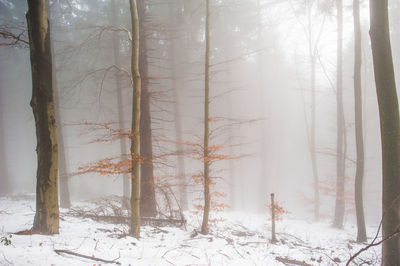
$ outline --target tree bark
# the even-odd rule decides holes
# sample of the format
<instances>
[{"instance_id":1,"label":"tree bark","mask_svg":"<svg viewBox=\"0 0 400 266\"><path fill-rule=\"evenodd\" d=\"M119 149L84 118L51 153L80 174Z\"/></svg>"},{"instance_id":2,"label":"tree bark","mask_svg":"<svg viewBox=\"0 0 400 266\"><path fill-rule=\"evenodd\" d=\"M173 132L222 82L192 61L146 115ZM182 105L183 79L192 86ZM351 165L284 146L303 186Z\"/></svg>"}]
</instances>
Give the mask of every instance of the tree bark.
<instances>
[{"instance_id":1,"label":"tree bark","mask_svg":"<svg viewBox=\"0 0 400 266\"><path fill-rule=\"evenodd\" d=\"M117 95L118 115L118 122L119 128L121 132L125 132L125 125L124 127L125 117L122 96L122 88L120 75L116 74L115 79L115 83L117 91L116 90ZM121 63L120 62L120 40L117 32L113 32L113 56L114 54L115 65L120 67ZM129 198L130 189L129 185L130 185L129 174L123 174L123 188L122 188L124 200ZM120 147L122 159L128 153L127 150L126 142L125 138L120 138ZM112 1L112 21L115 26L117 25L117 16L120 14L117 14L117 10L115 1Z\"/></svg>"},{"instance_id":2,"label":"tree bark","mask_svg":"<svg viewBox=\"0 0 400 266\"><path fill-rule=\"evenodd\" d=\"M354 52L355 56L354 63L354 90L355 112L355 125L356 147L357 159L355 179L355 202L357 221L357 226L358 230L357 235L357 242L359 243L367 241L363 202L363 189L364 167L364 152L363 129L362 99L361 76L361 36L360 13L360 5L359 0L353 0L354 35Z\"/></svg>"},{"instance_id":3,"label":"tree bark","mask_svg":"<svg viewBox=\"0 0 400 266\"><path fill-rule=\"evenodd\" d=\"M370 33L374 67L375 81L378 101L380 120L382 155L383 186L382 187L382 221L383 239L393 234L399 226L400 222L400 162L400 124L398 100L396 89L390 38L388 16L388 0L370 0ZM382 265L400 265L400 237L397 236L383 242L382 249Z\"/></svg>"},{"instance_id":4,"label":"tree bark","mask_svg":"<svg viewBox=\"0 0 400 266\"><path fill-rule=\"evenodd\" d=\"M336 195L335 212L334 217L333 226L337 228L343 228L343 223L345 211L344 191L345 185L345 169L344 146L344 114L343 101L342 68L343 34L343 13L342 0L336 0L337 14L337 27L338 25L337 34L337 90L336 94L337 102L337 151L336 158L337 162L336 167L337 176L336 189Z\"/></svg>"},{"instance_id":5,"label":"tree bark","mask_svg":"<svg viewBox=\"0 0 400 266\"><path fill-rule=\"evenodd\" d=\"M38 162L37 171L36 204L36 212L33 225L33 230L37 230L43 234L57 234L59 231L59 213L58 196L57 173L58 168L57 145L57 135L56 118L54 106L54 102L52 74L52 63L50 37L50 27L47 14L45 0L27 0L29 9L26 15L27 19L29 37L32 80L32 96L31 105L35 119L37 143L37 158Z\"/></svg>"},{"instance_id":6,"label":"tree bark","mask_svg":"<svg viewBox=\"0 0 400 266\"><path fill-rule=\"evenodd\" d=\"M136 238L140 239L140 180L140 154L139 150L140 140L140 115L141 85L141 79L139 69L139 21L136 0L130 0L130 7L132 30L132 37L131 46L132 50L131 61L131 70L133 93L132 115L131 134L131 156L132 160L131 201L130 235Z\"/></svg>"},{"instance_id":7,"label":"tree bark","mask_svg":"<svg viewBox=\"0 0 400 266\"><path fill-rule=\"evenodd\" d=\"M155 192L154 185L153 162L152 143L151 115L150 104L150 94L149 89L147 47L146 36L146 28L145 21L146 17L145 10L145 0L138 0L138 15L140 26L140 34L139 47L140 51L139 58L139 67L141 75L141 98L140 107L141 111L140 122L140 152L142 160L141 169L141 215L145 217L155 217L157 213Z\"/></svg>"},{"instance_id":8,"label":"tree bark","mask_svg":"<svg viewBox=\"0 0 400 266\"><path fill-rule=\"evenodd\" d=\"M204 110L204 140L203 147L204 151L203 156L204 164L203 162L204 188L204 204L203 217L201 229L201 234L208 234L209 227L208 224L209 215L211 198L210 191L210 185L209 166L210 166L209 157L209 110L210 70L210 0L206 0L206 10L205 33L205 87Z\"/></svg>"}]
</instances>

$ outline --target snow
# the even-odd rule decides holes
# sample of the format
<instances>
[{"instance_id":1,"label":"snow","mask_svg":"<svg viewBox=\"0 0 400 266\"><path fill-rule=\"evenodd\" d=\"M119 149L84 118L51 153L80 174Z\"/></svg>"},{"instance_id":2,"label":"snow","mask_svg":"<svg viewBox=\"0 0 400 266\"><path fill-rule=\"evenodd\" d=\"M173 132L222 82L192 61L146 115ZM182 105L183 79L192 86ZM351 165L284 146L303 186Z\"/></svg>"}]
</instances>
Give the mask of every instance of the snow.
<instances>
[{"instance_id":1,"label":"snow","mask_svg":"<svg viewBox=\"0 0 400 266\"><path fill-rule=\"evenodd\" d=\"M211 224L210 235L202 235L195 232L200 227L201 213L186 212L187 228L142 226L140 240L124 235L128 230L128 225L118 225L94 221L88 218L74 217L65 209L61 209L60 234L51 236L37 235L17 235L13 233L31 228L34 216L35 203L33 198L9 198L1 197L0 202L0 237L6 237L11 240L11 245L0 244L0 265L104 265L105 263L62 253L58 254L53 250L60 249L108 260L114 260L124 265L295 265L302 262L312 265L344 265L351 255L364 246L353 242L357 234L355 225L348 225L342 230L332 228L329 222L312 222L300 220L287 216L276 223L278 243L270 243L271 233L271 223L267 214L263 215L236 212L214 213L213 218L223 219ZM374 247L363 253L358 259L367 261L372 265L380 265L380 247ZM75 202L74 207L93 207L93 203L83 202ZM374 236L377 228L369 226L367 230L370 236ZM282 258L296 261L293 263L281 263Z\"/></svg>"}]
</instances>

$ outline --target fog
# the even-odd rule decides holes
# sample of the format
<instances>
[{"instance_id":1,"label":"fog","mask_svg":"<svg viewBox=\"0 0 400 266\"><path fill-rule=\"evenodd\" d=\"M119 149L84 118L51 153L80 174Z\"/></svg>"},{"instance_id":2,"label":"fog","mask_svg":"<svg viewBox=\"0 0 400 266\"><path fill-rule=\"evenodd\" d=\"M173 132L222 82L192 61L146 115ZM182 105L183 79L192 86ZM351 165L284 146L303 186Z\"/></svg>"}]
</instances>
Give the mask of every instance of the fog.
<instances>
[{"instance_id":1,"label":"fog","mask_svg":"<svg viewBox=\"0 0 400 266\"><path fill-rule=\"evenodd\" d=\"M213 191L225 193L225 197L213 199L229 205L225 210L267 213L271 193L275 193L276 201L294 216L313 220L314 186L310 148L311 102L309 42L317 52L316 73L315 148L320 186L320 218L333 220L335 201L336 167L336 11L333 1L323 1L326 5L325 10L316 4L311 7L312 22L308 25L305 5L314 1L214 0L211 9L211 52L210 109L212 137L210 145L221 145L220 153L229 157L212 163ZM80 167L105 158L113 158L121 155L120 140L98 142L108 134L100 124L112 122L112 127L117 128L119 120L118 107L122 107L124 117L123 130L130 130L132 101L132 91L128 77L114 68L113 41L117 37L119 41L119 67L130 72L130 47L127 32L131 28L128 1L115 1L116 14L112 14L112 1L54 0L50 4L53 56L53 64L56 71L61 121L57 121L57 126L62 128L71 200L89 199L112 195L123 195L122 175L78 174ZM189 207L201 203L202 185L195 183L193 177L202 172L202 160L197 160L192 143L202 143L204 115L204 1L149 1L146 7L146 19L149 89L151 97L151 109L155 181L170 184L173 191L178 195L176 141L185 143L184 150L185 175ZM8 194L35 193L37 163L35 126L30 101L32 92L29 47L21 42L10 45L9 39L1 38L0 55L0 120L1 174L8 184ZM381 212L381 185L382 181L379 120L369 37L368 1L362 1L362 84L365 161L364 202L367 223L379 224ZM346 179L346 208L345 223L355 222L354 195L354 184L356 153L354 126L353 52L354 48L351 1L344 1L343 66L343 98L345 119ZM0 0L0 22L17 35L25 26L26 0ZM400 32L396 26L400 21L400 1L390 1L390 11L392 45L397 81L400 77ZM122 103L117 101L116 77L122 80ZM176 134L176 114L180 119L182 139L178 140ZM312 40L306 37L312 31ZM27 39L26 29L22 36ZM180 113L175 114L177 105Z\"/></svg>"}]
</instances>

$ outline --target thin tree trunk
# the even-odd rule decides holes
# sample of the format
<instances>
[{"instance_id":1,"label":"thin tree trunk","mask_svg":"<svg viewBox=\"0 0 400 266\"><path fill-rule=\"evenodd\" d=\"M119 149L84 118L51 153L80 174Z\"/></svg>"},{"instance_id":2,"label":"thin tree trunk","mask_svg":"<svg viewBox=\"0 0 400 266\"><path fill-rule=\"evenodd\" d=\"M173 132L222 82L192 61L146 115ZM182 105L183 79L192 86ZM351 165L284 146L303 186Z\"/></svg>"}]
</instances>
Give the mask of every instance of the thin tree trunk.
<instances>
[{"instance_id":1,"label":"thin tree trunk","mask_svg":"<svg viewBox=\"0 0 400 266\"><path fill-rule=\"evenodd\" d=\"M311 114L310 137L310 152L313 180L314 204L314 219L318 222L320 214L319 184L318 167L317 163L316 150L316 49L313 44L312 23L311 11L312 5L307 1L307 8L308 36L308 41L309 57L311 69L310 75L311 95ZM315 42L315 46L318 41L317 39Z\"/></svg>"},{"instance_id":2,"label":"thin tree trunk","mask_svg":"<svg viewBox=\"0 0 400 266\"><path fill-rule=\"evenodd\" d=\"M115 83L117 91L118 118L118 122L119 128L121 132L125 132L124 121L125 123L125 117L123 105L122 94L122 88L120 75L116 74L115 79ZM113 32L113 56L114 54L115 65L119 66L121 65L120 60L120 41L119 36L117 32ZM130 186L129 188L130 182L128 174L123 174L123 196L124 200L129 198L130 190ZM117 11L116 5L115 1L112 1L112 21L115 26L118 24ZM120 147L122 158L127 155L127 148L125 139L121 137L120 142Z\"/></svg>"},{"instance_id":3,"label":"thin tree trunk","mask_svg":"<svg viewBox=\"0 0 400 266\"><path fill-rule=\"evenodd\" d=\"M53 70L53 74L55 105L55 110L56 118L58 122L57 130L58 144L58 161L59 171L58 173L60 189L59 187L60 197L60 208L70 208L71 206L69 187L69 179L67 169L66 153L65 148L64 140L62 123L59 121L62 121L62 117L60 111L60 102L59 89L57 85L57 77L55 67Z\"/></svg>"},{"instance_id":4,"label":"thin tree trunk","mask_svg":"<svg viewBox=\"0 0 400 266\"><path fill-rule=\"evenodd\" d=\"M33 224L33 229L44 234L57 234L59 231L59 215L58 194L57 173L58 167L57 144L57 135L56 118L54 106L54 102L52 74L52 63L50 37L50 27L47 14L45 0L28 0L29 9L26 15L28 27L29 37L32 79L32 97L31 104L35 120L37 143L37 158L38 162L37 173L36 202L36 212Z\"/></svg>"},{"instance_id":5,"label":"thin tree trunk","mask_svg":"<svg viewBox=\"0 0 400 266\"><path fill-rule=\"evenodd\" d=\"M344 114L342 89L342 62L343 26L343 21L342 0L336 0L337 12L337 23L338 27L337 32L337 97L337 158L336 170L337 174L336 190L336 194L335 213L334 217L333 226L337 228L342 228L343 224L345 209L344 193L345 183L345 170L344 147Z\"/></svg>"},{"instance_id":6,"label":"thin tree trunk","mask_svg":"<svg viewBox=\"0 0 400 266\"><path fill-rule=\"evenodd\" d=\"M5 136L5 131L4 112L3 104L1 101L1 99L5 99L4 98L2 94L2 88L0 88L0 148L1 149L0 154L0 195L8 194L10 192L10 188L8 170L7 165L6 158L5 154L7 153L6 147Z\"/></svg>"},{"instance_id":7,"label":"thin tree trunk","mask_svg":"<svg viewBox=\"0 0 400 266\"><path fill-rule=\"evenodd\" d=\"M60 96L58 84L57 73L57 69L54 57L54 44L52 39L50 40L53 65L53 85L54 91L55 109L56 119L58 122L57 130L58 148L58 174L59 182L60 204L60 208L70 208L71 204L70 197L67 167L66 154L63 133L62 119L60 107ZM46 7L47 7L51 23L53 20L53 18L48 1Z\"/></svg>"},{"instance_id":8,"label":"thin tree trunk","mask_svg":"<svg viewBox=\"0 0 400 266\"><path fill-rule=\"evenodd\" d=\"M150 94L149 90L148 67L146 32L147 34L145 20L146 16L145 11L145 0L138 0L138 15L140 26L140 36L139 47L140 51L139 58L139 67L141 75L141 100L140 133L140 153L143 161L141 165L141 215L144 217L153 217L157 214L154 184L153 164L152 143L151 115L150 106Z\"/></svg>"},{"instance_id":9,"label":"thin tree trunk","mask_svg":"<svg viewBox=\"0 0 400 266\"><path fill-rule=\"evenodd\" d=\"M53 80L54 95L56 120L58 121L57 131L58 145L58 180L59 184L60 204L60 208L70 208L71 204L70 197L67 167L66 154L63 133L62 118L60 108L60 98L58 85L57 72L56 62L54 56L54 43L51 37L50 41L53 66L52 68ZM48 15L50 18L50 23L53 23L53 18L51 9L48 1L46 1L46 7L48 11Z\"/></svg>"},{"instance_id":10,"label":"thin tree trunk","mask_svg":"<svg viewBox=\"0 0 400 266\"><path fill-rule=\"evenodd\" d=\"M210 164L209 159L209 103L210 63L210 0L206 0L206 10L205 33L205 87L204 110L204 152L203 156L204 164L203 163L204 168L203 172L204 178L204 206L203 219L201 229L201 234L208 234L209 227L208 224L211 197L210 194L210 187L209 164Z\"/></svg>"},{"instance_id":11,"label":"thin tree trunk","mask_svg":"<svg viewBox=\"0 0 400 266\"><path fill-rule=\"evenodd\" d=\"M235 193L235 168L233 159L229 159L228 164L229 195L230 205L231 210L235 210L237 207L235 203L236 196ZM229 61L234 53L232 51L232 39L229 33L229 22L227 19L227 14L223 11L222 18L222 23L224 27L226 34L224 37L224 46L226 47L225 52L225 60ZM228 108L227 112L228 114L228 118L233 118L232 97L231 89L232 77L232 68L230 64L226 64L225 75L226 90L228 93L227 98ZM232 130L228 130L228 154L230 157L234 157L233 137Z\"/></svg>"},{"instance_id":12,"label":"thin tree trunk","mask_svg":"<svg viewBox=\"0 0 400 266\"><path fill-rule=\"evenodd\" d=\"M132 118L131 133L131 150L132 166L131 210L130 235L136 238L140 238L140 164L140 155L139 151L140 139L140 115L141 85L141 79L139 69L139 21L136 0L130 0L130 7L132 30L132 37L131 46L132 50L131 63L131 70L133 90Z\"/></svg>"},{"instance_id":13,"label":"thin tree trunk","mask_svg":"<svg viewBox=\"0 0 400 266\"><path fill-rule=\"evenodd\" d=\"M266 148L267 150L266 140L267 136L266 121L262 119L261 124L261 154L260 159L261 169L260 173L259 194L259 200L258 209L262 212L265 207L265 202L268 200L264 198L267 193L267 163ZM265 94L264 90L266 89L264 86L264 75L266 75L266 69L265 59L263 53L259 53L258 62L259 69L258 73L259 99L259 107L260 117L264 117L264 108L266 104ZM262 36L261 31L263 27L262 22L261 8L260 0L258 0L257 3L258 10L257 14L258 24L258 28L257 37L259 41L262 40Z\"/></svg>"},{"instance_id":14,"label":"thin tree trunk","mask_svg":"<svg viewBox=\"0 0 400 266\"><path fill-rule=\"evenodd\" d=\"M370 0L370 21L371 25L370 32L373 58L376 88L379 108L381 136L382 156L383 183L382 200L382 221L383 239L393 234L400 224L400 159L400 122L398 100L396 89L392 55L391 49L388 16L388 0ZM393 265L400 265L400 237L398 236L383 242L382 249L382 265L386 266Z\"/></svg>"},{"instance_id":15,"label":"thin tree trunk","mask_svg":"<svg viewBox=\"0 0 400 266\"><path fill-rule=\"evenodd\" d=\"M356 139L357 161L355 179L355 202L357 221L357 226L358 230L357 235L357 242L359 243L367 241L363 202L363 189L364 167L364 153L363 130L362 100L361 75L361 37L360 14L360 5L359 0L353 0L354 33L354 50L355 55L354 72L354 89L355 111L355 133Z\"/></svg>"},{"instance_id":16,"label":"thin tree trunk","mask_svg":"<svg viewBox=\"0 0 400 266\"><path fill-rule=\"evenodd\" d=\"M315 57L313 54L310 56L311 68L311 123L310 138L311 154L311 158L314 188L314 219L318 222L320 214L320 210L319 201L320 203L319 194L319 183L318 170L316 154L316 136L315 138L316 132L316 96L315 85L316 81L315 74L316 63L315 61Z\"/></svg>"},{"instance_id":17,"label":"thin tree trunk","mask_svg":"<svg viewBox=\"0 0 400 266\"><path fill-rule=\"evenodd\" d=\"M183 153L184 151L182 142L183 140L182 132L181 113L180 108L179 85L177 75L183 70L179 69L178 71L178 61L177 56L181 54L179 52L177 49L176 40L170 36L171 43L170 46L170 54L172 62L172 86L174 103L175 132L176 140L177 162L177 173L179 181L179 202L181 209L186 210L188 209L187 195L187 191L186 187L187 185L185 171L185 163ZM170 2L169 7L169 14L171 25L171 29L178 27L178 25L182 23L182 21L177 21L174 19L181 16L174 3ZM182 9L178 6L180 11Z\"/></svg>"},{"instance_id":18,"label":"thin tree trunk","mask_svg":"<svg viewBox=\"0 0 400 266\"><path fill-rule=\"evenodd\" d=\"M271 236L271 241L272 243L276 243L277 241L275 229L275 208L274 193L271 193L271 217L272 221Z\"/></svg>"}]
</instances>

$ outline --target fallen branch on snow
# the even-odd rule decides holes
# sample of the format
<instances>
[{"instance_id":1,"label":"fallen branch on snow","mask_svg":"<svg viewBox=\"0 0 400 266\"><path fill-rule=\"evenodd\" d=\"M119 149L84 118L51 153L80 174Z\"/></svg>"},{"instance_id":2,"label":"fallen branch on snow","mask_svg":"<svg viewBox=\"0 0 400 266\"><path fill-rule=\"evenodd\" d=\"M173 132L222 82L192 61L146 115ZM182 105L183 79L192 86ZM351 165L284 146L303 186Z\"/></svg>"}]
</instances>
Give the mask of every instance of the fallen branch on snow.
<instances>
[{"instance_id":1,"label":"fallen branch on snow","mask_svg":"<svg viewBox=\"0 0 400 266\"><path fill-rule=\"evenodd\" d=\"M58 255L62 255L60 254L63 253L67 254L84 258L96 261L99 261L105 263L114 263L118 265L121 265L121 263L117 262L116 259L112 260L107 260L99 258L92 256L85 255L81 254L71 251L67 250L62 250L56 249L54 250Z\"/></svg>"},{"instance_id":2,"label":"fallen branch on snow","mask_svg":"<svg viewBox=\"0 0 400 266\"><path fill-rule=\"evenodd\" d=\"M307 264L307 263L303 261L293 260L295 259L290 259L286 257L285 258L281 257L275 257L276 260L283 263L283 264L288 265L293 265L308 266L312 266L311 264Z\"/></svg>"}]
</instances>

